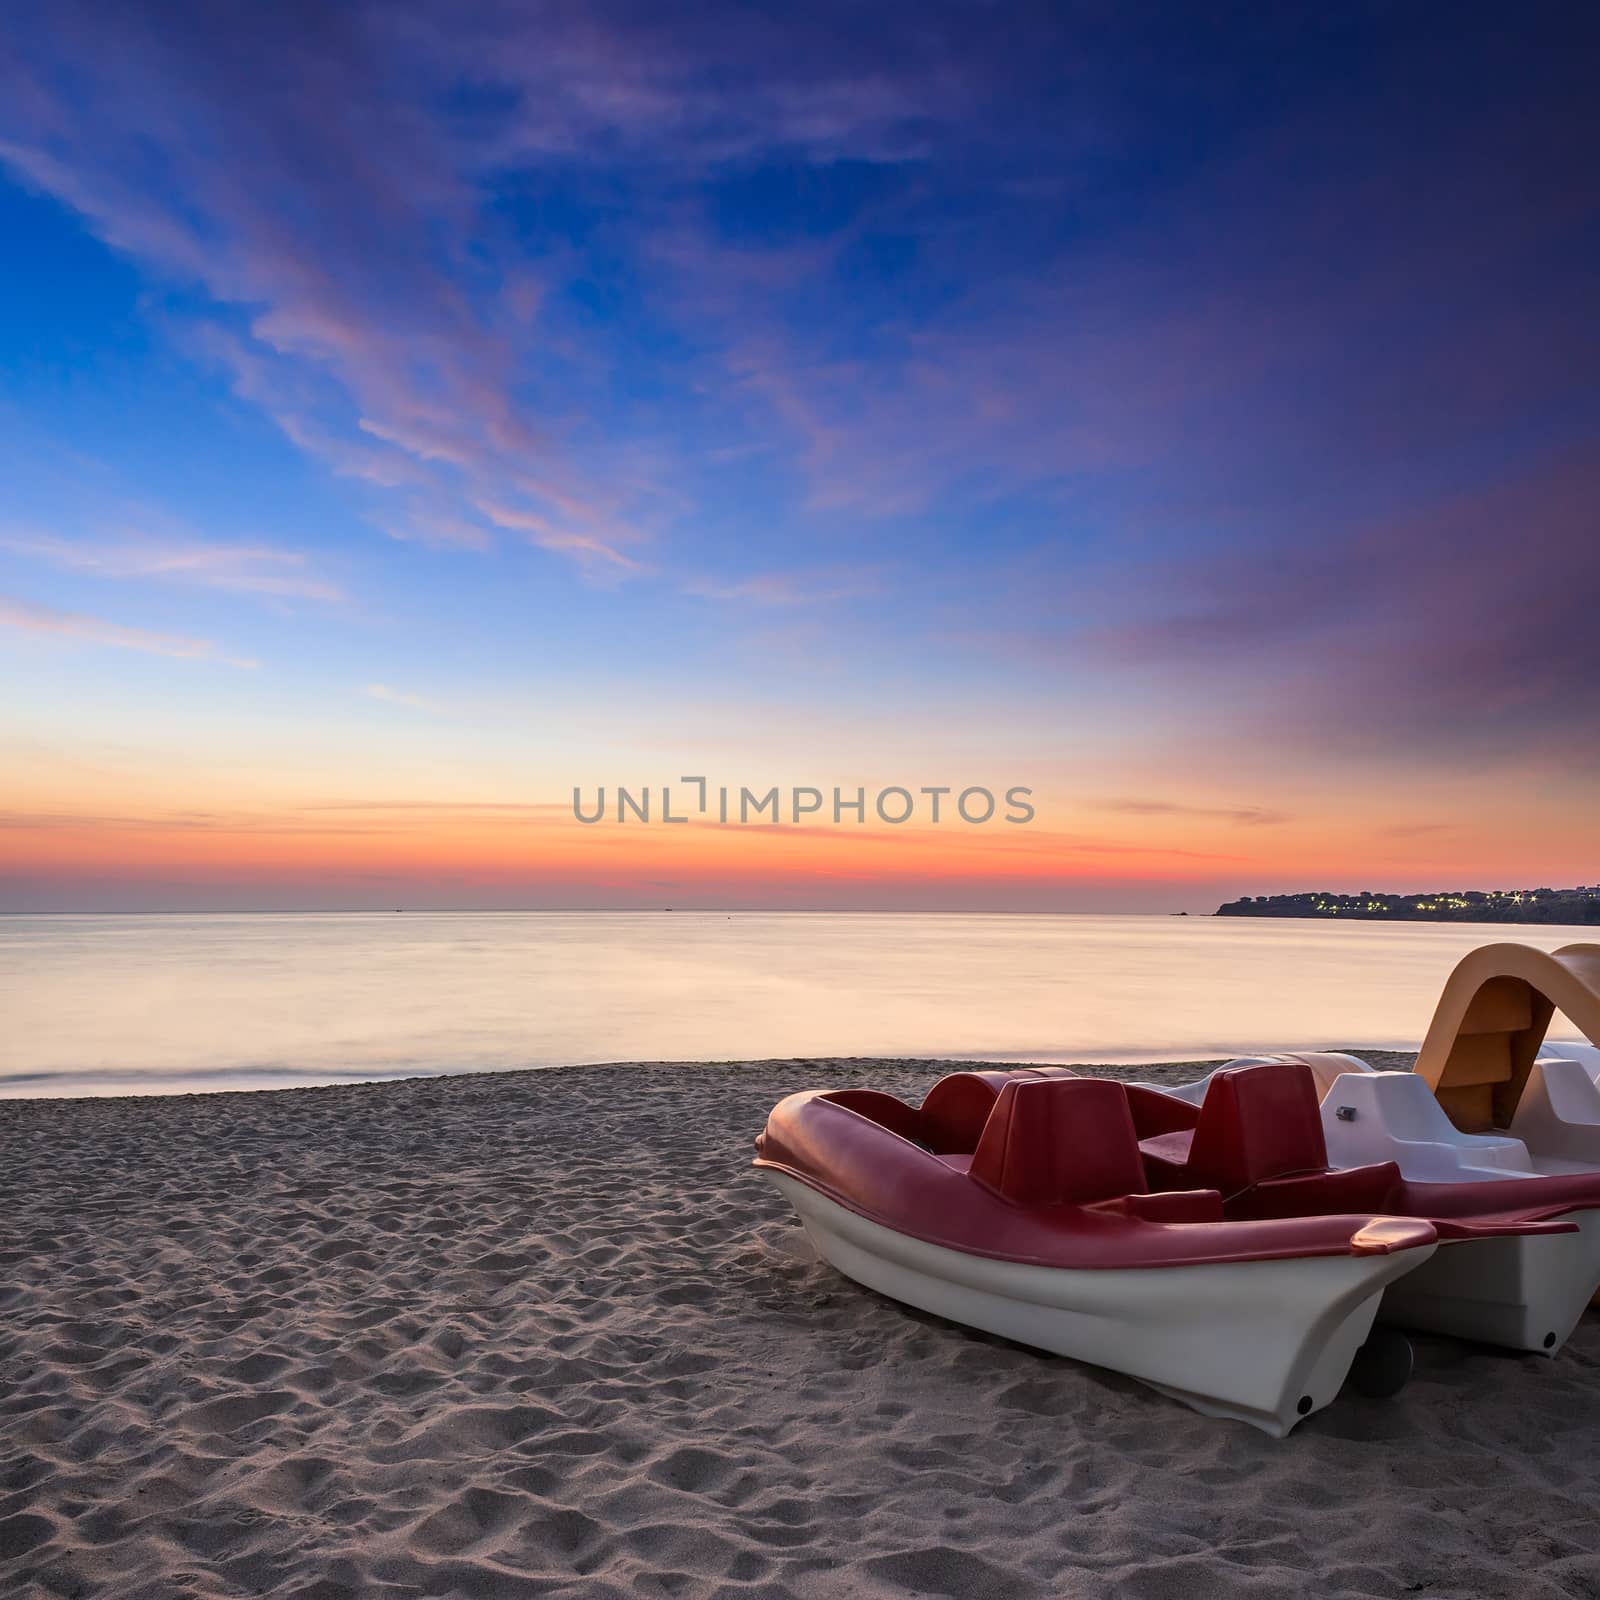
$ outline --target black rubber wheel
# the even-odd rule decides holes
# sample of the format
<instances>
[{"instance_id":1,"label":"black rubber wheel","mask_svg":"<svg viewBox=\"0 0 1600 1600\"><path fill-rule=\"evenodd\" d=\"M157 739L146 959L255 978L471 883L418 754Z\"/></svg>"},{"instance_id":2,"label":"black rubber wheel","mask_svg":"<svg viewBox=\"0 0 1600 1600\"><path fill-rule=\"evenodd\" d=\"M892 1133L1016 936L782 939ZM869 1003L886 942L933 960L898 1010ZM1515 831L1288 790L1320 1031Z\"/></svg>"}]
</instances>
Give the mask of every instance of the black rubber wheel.
<instances>
[{"instance_id":1,"label":"black rubber wheel","mask_svg":"<svg viewBox=\"0 0 1600 1600\"><path fill-rule=\"evenodd\" d=\"M1351 1366L1348 1380L1358 1393L1373 1399L1388 1398L1398 1393L1410 1379L1414 1365L1413 1347L1405 1335L1388 1328L1375 1328L1357 1353Z\"/></svg>"}]
</instances>

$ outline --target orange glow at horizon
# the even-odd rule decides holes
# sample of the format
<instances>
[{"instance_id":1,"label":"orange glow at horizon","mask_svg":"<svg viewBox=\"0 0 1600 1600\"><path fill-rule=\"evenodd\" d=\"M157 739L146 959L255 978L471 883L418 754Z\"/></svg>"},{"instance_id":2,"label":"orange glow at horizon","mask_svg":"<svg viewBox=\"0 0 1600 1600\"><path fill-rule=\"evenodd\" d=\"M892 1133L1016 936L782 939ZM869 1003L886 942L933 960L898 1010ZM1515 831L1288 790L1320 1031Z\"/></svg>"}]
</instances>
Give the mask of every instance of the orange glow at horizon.
<instances>
[{"instance_id":1,"label":"orange glow at horizon","mask_svg":"<svg viewBox=\"0 0 1600 1600\"><path fill-rule=\"evenodd\" d=\"M775 904L812 904L832 894L870 899L872 890L949 889L1035 904L1051 892L1106 883L1160 887L1235 885L1223 898L1280 887L1352 887L1352 872L1371 888L1408 888L1419 874L1440 886L1513 884L1523 869L1508 859L1496 874L1474 843L1470 872L1456 862L1419 863L1405 840L1375 847L1372 823L1356 816L1313 830L1294 826L1246 827L1189 815L1094 817L1036 796L1041 818L1029 824L793 824L787 823L581 824L566 805L439 804L289 806L263 811L163 812L15 814L0 832L0 877L46 877L88 891L96 883L178 883L218 890L290 882L317 886L331 903L377 890L390 898L411 883L437 894L445 884L465 896L493 890L561 891L570 904L589 886L608 901L628 892L640 903L697 894L768 897ZM1064 810L1071 827L1045 821Z\"/></svg>"}]
</instances>

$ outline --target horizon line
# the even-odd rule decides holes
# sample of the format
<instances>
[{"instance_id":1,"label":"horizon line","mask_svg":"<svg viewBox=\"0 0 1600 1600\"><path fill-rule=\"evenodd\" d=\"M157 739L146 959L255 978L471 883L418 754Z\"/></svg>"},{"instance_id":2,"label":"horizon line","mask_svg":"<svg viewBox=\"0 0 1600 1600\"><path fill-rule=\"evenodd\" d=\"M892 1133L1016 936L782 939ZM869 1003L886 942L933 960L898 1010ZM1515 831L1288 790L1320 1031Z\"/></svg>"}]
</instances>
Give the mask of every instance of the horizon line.
<instances>
[{"instance_id":1,"label":"horizon line","mask_svg":"<svg viewBox=\"0 0 1600 1600\"><path fill-rule=\"evenodd\" d=\"M359 907L240 908L58 909L0 909L0 916L54 916L353 915L389 916L402 914L425 915L715 914L721 915L879 915L1110 916L1191 917L1214 918L1218 913L1199 911L1083 911L1000 908L814 907L762 907L632 905L628 906L534 907L480 907L466 906L393 908Z\"/></svg>"}]
</instances>

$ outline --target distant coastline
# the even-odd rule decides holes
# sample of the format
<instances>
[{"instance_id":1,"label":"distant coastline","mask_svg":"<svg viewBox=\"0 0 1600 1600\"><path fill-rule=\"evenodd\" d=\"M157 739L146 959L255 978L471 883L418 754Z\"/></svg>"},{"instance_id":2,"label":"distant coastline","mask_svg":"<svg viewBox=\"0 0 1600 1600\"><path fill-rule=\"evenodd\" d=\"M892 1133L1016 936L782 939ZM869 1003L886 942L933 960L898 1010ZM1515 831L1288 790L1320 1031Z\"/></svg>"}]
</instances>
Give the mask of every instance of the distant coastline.
<instances>
[{"instance_id":1,"label":"distant coastline","mask_svg":"<svg viewBox=\"0 0 1600 1600\"><path fill-rule=\"evenodd\" d=\"M1364 891L1354 895L1319 891L1242 898L1219 906L1217 916L1456 922L1498 922L1524 924L1600 924L1600 885L1561 889L1458 890L1402 895Z\"/></svg>"}]
</instances>

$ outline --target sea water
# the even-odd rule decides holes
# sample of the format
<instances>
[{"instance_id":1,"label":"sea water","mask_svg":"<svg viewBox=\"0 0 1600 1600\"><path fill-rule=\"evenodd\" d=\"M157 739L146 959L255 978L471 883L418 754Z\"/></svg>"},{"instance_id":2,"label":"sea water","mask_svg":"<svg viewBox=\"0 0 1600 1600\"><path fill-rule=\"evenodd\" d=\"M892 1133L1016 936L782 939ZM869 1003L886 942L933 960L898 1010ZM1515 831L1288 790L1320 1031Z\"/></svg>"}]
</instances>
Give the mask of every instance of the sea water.
<instances>
[{"instance_id":1,"label":"sea water","mask_svg":"<svg viewBox=\"0 0 1600 1600\"><path fill-rule=\"evenodd\" d=\"M727 913L693 912L114 915L0 915L0 1095L73 1095L276 1087L589 1062L745 1060L774 1057L862 1056L1127 1063L1199 1059L1292 1048L1416 1048L1448 972L1463 953L1488 940L1514 939L1548 949L1597 937L1596 929L1109 915ZM1574 1036L1559 1018L1551 1037Z\"/></svg>"}]
</instances>

